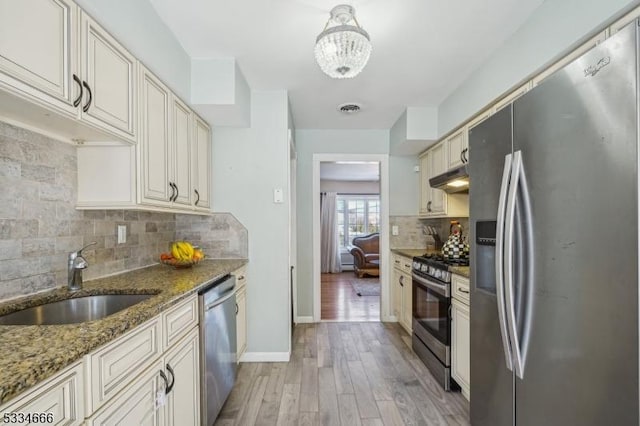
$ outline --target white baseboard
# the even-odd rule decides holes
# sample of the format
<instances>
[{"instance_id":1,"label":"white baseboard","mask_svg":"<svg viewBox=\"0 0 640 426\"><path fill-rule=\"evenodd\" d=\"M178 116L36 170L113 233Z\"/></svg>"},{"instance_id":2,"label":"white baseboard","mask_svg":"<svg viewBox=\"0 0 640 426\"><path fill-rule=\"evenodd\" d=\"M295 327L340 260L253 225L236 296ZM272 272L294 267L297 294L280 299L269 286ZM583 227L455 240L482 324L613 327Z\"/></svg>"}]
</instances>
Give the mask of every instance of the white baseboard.
<instances>
[{"instance_id":1,"label":"white baseboard","mask_svg":"<svg viewBox=\"0 0 640 426\"><path fill-rule=\"evenodd\" d=\"M245 352L240 359L240 362L289 362L290 358L290 352Z\"/></svg>"},{"instance_id":2,"label":"white baseboard","mask_svg":"<svg viewBox=\"0 0 640 426\"><path fill-rule=\"evenodd\" d=\"M297 324L308 323L314 323L314 321L313 316L298 316L295 320L296 325Z\"/></svg>"}]
</instances>

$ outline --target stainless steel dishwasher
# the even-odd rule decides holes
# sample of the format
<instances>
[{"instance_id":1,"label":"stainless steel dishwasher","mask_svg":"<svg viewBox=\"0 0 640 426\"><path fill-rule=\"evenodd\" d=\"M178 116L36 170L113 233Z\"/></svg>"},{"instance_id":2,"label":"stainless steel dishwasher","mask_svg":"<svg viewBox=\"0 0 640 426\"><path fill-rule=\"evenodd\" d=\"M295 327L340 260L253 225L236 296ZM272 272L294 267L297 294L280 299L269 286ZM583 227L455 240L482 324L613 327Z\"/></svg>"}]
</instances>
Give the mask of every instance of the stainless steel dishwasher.
<instances>
[{"instance_id":1,"label":"stainless steel dishwasher","mask_svg":"<svg viewBox=\"0 0 640 426\"><path fill-rule=\"evenodd\" d=\"M235 382L237 365L236 358L237 353L236 342L236 315L235 276L228 275L220 279L213 281L200 291L199 295L200 327L202 386L201 400L202 424L208 426L213 425L219 413Z\"/></svg>"}]
</instances>

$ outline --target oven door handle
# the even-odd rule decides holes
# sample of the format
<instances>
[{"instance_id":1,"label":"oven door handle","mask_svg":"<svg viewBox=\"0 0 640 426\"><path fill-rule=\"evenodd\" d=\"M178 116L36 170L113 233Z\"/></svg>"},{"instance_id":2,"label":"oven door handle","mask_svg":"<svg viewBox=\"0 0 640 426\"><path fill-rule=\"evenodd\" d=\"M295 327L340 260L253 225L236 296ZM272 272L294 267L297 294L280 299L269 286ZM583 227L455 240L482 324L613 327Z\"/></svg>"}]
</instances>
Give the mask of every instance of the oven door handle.
<instances>
[{"instance_id":1,"label":"oven door handle","mask_svg":"<svg viewBox=\"0 0 640 426\"><path fill-rule=\"evenodd\" d=\"M445 297L450 297L450 287L446 285L433 282L426 279L413 273L412 276L413 281L419 285L430 289L439 294Z\"/></svg>"}]
</instances>

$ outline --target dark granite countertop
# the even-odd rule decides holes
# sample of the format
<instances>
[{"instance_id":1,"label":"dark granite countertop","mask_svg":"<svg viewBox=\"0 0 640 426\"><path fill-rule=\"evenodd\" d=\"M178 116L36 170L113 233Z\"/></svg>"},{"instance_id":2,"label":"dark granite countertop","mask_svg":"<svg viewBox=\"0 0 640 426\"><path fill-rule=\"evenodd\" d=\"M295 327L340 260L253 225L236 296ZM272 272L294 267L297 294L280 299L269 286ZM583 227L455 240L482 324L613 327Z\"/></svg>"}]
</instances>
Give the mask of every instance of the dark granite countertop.
<instances>
[{"instance_id":1,"label":"dark granite countertop","mask_svg":"<svg viewBox=\"0 0 640 426\"><path fill-rule=\"evenodd\" d=\"M226 260L206 260L189 269L174 269L164 265L157 265L108 277L85 282L82 290L73 294L73 297L101 294L123 294L152 293L156 295L142 302L102 319L79 324L36 326L0 326L0 404L4 403L45 379L53 375L84 356L155 316L186 297L197 292L203 285L243 266L248 261L241 259ZM49 302L69 298L70 294L64 287L0 304L0 314L6 313Z\"/></svg>"}]
</instances>

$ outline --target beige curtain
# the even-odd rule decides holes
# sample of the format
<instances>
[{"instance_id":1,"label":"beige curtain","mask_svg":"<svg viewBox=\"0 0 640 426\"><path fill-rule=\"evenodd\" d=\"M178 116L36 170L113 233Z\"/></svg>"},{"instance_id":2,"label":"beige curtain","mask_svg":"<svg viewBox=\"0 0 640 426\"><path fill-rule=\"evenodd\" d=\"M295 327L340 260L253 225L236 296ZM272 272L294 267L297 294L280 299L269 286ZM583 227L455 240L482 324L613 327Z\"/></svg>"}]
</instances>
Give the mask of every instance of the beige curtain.
<instances>
[{"instance_id":1,"label":"beige curtain","mask_svg":"<svg viewBox=\"0 0 640 426\"><path fill-rule=\"evenodd\" d=\"M337 193L333 192L321 193L321 273L338 273L342 271L341 266L336 221L336 203Z\"/></svg>"}]
</instances>

